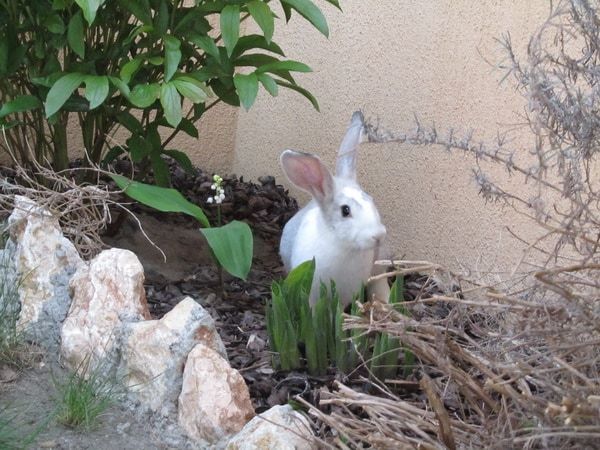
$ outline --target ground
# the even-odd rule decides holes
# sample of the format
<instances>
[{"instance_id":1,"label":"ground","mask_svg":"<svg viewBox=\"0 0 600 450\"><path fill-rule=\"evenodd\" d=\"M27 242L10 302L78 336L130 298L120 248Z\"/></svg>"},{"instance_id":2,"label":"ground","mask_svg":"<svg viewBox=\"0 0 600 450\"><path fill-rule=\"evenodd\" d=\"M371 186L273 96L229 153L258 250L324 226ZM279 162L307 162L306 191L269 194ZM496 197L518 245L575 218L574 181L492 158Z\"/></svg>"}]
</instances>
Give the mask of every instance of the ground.
<instances>
[{"instance_id":1,"label":"ground","mask_svg":"<svg viewBox=\"0 0 600 450\"><path fill-rule=\"evenodd\" d=\"M272 177L261 179L259 184L249 183L232 176L225 178L226 202L222 205L223 220L246 220L254 231L254 256L252 269L247 280L243 281L224 275L224 293L220 287L218 271L194 220L184 215L157 212L140 205L130 206L153 245L143 235L136 220L126 214L116 232L105 234L104 239L107 246L130 249L139 257L145 269L147 298L153 318L160 318L186 296L191 296L210 312L226 347L231 365L241 372L249 388L255 412L259 413L275 405L286 403L293 395L300 394L310 403L318 404L318 387L331 384L337 376L333 370L325 377L312 377L304 373L278 371L272 367L264 316L265 306L270 296L270 282L283 276L283 268L278 253L278 243L283 225L297 209L296 203ZM35 448L65 449L152 449L185 448L185 439L170 430L159 430L114 404L102 417L94 430L82 432L69 429L51 420L39 437ZM0 403L22 411L21 418L31 428L45 421L53 411L56 392L52 379L64 377L64 372L50 357L35 363L34 368L4 378L0 375ZM173 185L194 203L206 206L206 199L210 194L211 177L199 171L190 175L173 167ZM406 282L406 296L415 298L423 287L416 277ZM206 208L211 222L215 223L216 209ZM160 247L166 256L165 260L154 245ZM366 389L363 381L359 388Z\"/></svg>"}]
</instances>

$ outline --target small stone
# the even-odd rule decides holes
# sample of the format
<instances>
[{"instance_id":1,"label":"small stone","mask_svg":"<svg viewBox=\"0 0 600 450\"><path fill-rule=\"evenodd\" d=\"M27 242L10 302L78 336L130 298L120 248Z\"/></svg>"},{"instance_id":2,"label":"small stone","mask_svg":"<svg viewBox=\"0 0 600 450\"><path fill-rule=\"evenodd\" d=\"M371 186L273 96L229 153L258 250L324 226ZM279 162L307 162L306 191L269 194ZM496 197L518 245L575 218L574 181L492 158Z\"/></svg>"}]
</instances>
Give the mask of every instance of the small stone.
<instances>
[{"instance_id":1,"label":"small stone","mask_svg":"<svg viewBox=\"0 0 600 450\"><path fill-rule=\"evenodd\" d=\"M81 368L83 363L87 362L94 368L101 366L108 370L113 366L116 353L116 342L123 323L140 321L150 318L143 285L144 275L142 266L135 254L128 250L118 249L111 249L100 252L88 265L82 266L74 275L70 284L73 296L73 301L67 317L63 324L61 332L61 353L68 366L73 370Z\"/></svg>"},{"instance_id":2,"label":"small stone","mask_svg":"<svg viewBox=\"0 0 600 450\"><path fill-rule=\"evenodd\" d=\"M186 358L196 344L202 343L218 353L222 358L227 359L226 351L211 316L192 297L186 297L160 320L150 320L125 324L123 328L121 350L122 355L118 371L119 377L130 390L130 399L138 403L145 409L166 415L175 409L177 399L181 389L183 370Z\"/></svg>"},{"instance_id":3,"label":"small stone","mask_svg":"<svg viewBox=\"0 0 600 450\"><path fill-rule=\"evenodd\" d=\"M254 412L247 387L242 376L234 369L217 352L202 344L197 344L188 356L184 371L182 389L179 399L178 417L179 423L190 438L201 441L206 441L214 443L227 436L238 432L253 417Z\"/></svg>"},{"instance_id":4,"label":"small stone","mask_svg":"<svg viewBox=\"0 0 600 450\"><path fill-rule=\"evenodd\" d=\"M241 431L228 442L225 450L268 450L272 449L285 450L310 450L315 448L313 435L308 420L301 414L295 411L288 405L277 405L257 416L247 423Z\"/></svg>"}]
</instances>

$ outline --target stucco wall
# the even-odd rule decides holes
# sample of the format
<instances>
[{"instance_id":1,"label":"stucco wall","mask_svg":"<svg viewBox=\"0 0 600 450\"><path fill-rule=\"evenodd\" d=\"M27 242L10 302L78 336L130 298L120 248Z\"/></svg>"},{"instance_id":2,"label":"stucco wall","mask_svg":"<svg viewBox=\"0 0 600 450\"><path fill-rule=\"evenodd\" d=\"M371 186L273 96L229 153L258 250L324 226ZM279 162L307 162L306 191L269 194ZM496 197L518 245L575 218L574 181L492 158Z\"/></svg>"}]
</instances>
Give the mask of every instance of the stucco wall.
<instances>
[{"instance_id":1,"label":"stucco wall","mask_svg":"<svg viewBox=\"0 0 600 450\"><path fill-rule=\"evenodd\" d=\"M321 113L316 112L305 99L295 93L282 91L275 100L263 91L251 112L240 112L237 125L233 171L250 179L269 173L284 181L278 162L279 153L287 147L318 153L331 166L352 111L360 108L396 130L411 130L415 112L424 123L435 121L437 128L475 129L480 138L492 138L500 127L523 122L517 115L523 112L524 102L509 83L499 84L504 72L493 69L485 60L497 62L501 56L496 38L508 31L517 48L525 52L528 36L547 16L550 4L544 0L525 0L474 2L463 0L430 1L382 0L375 2L343 0L343 14L332 8L324 7L331 29L329 41L314 31L298 16L287 27L280 27L275 39L287 52L288 57L307 62L315 72L296 78L319 99ZM388 230L389 241L396 256L412 259L426 259L458 268L462 263L479 270L510 268L521 255L522 248L507 234L507 225L526 234L531 230L519 217L494 205L487 204L479 197L471 172L475 160L461 154L449 154L438 148L422 148L396 144L363 144L359 161L359 179L367 192L373 194ZM498 178L506 179L501 168L491 168ZM523 180L514 179L515 187ZM522 143L529 142L525 133Z\"/></svg>"}]
</instances>

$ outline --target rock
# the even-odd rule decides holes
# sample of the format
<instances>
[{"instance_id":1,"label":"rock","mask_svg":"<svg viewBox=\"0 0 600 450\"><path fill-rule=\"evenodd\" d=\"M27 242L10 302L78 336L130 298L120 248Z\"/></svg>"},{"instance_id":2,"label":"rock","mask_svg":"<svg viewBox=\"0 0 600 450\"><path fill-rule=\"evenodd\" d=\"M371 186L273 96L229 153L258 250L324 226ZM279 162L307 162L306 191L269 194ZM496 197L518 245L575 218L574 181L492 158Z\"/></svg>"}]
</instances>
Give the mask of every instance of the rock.
<instances>
[{"instance_id":1,"label":"rock","mask_svg":"<svg viewBox=\"0 0 600 450\"><path fill-rule=\"evenodd\" d=\"M272 449L285 450L310 450L315 448L313 435L308 420L301 414L293 410L290 405L278 405L255 417L243 427L244 428L227 443L226 450L268 450Z\"/></svg>"},{"instance_id":2,"label":"rock","mask_svg":"<svg viewBox=\"0 0 600 450\"><path fill-rule=\"evenodd\" d=\"M144 291L144 275L142 266L135 254L130 251L121 249L111 249L103 251L87 264L80 267L73 277L70 284L73 300L66 319L63 324L61 332L61 353L68 366L72 369L79 369L84 362L88 362L93 367L101 367L110 369L115 362L118 337L123 323L140 321L150 317Z\"/></svg>"},{"instance_id":3,"label":"rock","mask_svg":"<svg viewBox=\"0 0 600 450\"><path fill-rule=\"evenodd\" d=\"M13 212L8 220L10 239L5 252L12 253L17 279L21 310L17 325L22 328L26 339L33 341L51 351L58 350L60 339L60 324L64 321L71 302L69 291L69 279L84 263L73 244L63 236L58 220L45 208L39 206L32 200L23 196L15 196Z\"/></svg>"},{"instance_id":4,"label":"rock","mask_svg":"<svg viewBox=\"0 0 600 450\"><path fill-rule=\"evenodd\" d=\"M203 344L197 344L188 356L184 371L182 389L178 403L178 417L179 423L189 437L196 440L214 443L230 435L238 432L254 414L247 386L239 372L231 368L227 362L216 352Z\"/></svg>"},{"instance_id":5,"label":"rock","mask_svg":"<svg viewBox=\"0 0 600 450\"><path fill-rule=\"evenodd\" d=\"M181 389L184 364L189 353L196 344L202 343L226 359L226 350L217 332L212 317L192 297L186 297L160 320L150 320L125 324L121 337L121 359L118 371L118 377L130 390L129 398L143 409L158 412L163 416L168 416L170 412L175 410L177 399Z\"/></svg>"}]
</instances>

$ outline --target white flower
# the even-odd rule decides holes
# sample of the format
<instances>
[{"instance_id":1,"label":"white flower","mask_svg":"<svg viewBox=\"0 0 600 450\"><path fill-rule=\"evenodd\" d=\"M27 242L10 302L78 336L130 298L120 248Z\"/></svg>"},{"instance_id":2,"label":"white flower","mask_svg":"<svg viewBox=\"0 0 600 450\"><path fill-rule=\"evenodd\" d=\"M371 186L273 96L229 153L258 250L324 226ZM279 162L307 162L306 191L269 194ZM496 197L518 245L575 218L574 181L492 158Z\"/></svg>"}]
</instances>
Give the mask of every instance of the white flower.
<instances>
[{"instance_id":1,"label":"white flower","mask_svg":"<svg viewBox=\"0 0 600 450\"><path fill-rule=\"evenodd\" d=\"M212 202L213 204L214 198L212 197L208 197L207 199L207 203L211 204Z\"/></svg>"},{"instance_id":2,"label":"white flower","mask_svg":"<svg viewBox=\"0 0 600 450\"><path fill-rule=\"evenodd\" d=\"M217 189L217 185L216 184L212 184L210 188L212 189L210 190L215 190Z\"/></svg>"}]
</instances>

